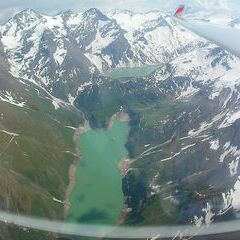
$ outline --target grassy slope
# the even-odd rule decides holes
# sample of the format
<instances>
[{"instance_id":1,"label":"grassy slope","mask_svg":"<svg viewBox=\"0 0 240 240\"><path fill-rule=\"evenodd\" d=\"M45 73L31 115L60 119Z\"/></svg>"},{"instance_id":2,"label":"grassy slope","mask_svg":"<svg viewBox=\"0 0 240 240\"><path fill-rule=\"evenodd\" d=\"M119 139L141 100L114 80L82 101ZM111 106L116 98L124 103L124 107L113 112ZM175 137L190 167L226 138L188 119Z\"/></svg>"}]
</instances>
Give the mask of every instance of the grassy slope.
<instances>
[{"instance_id":1,"label":"grassy slope","mask_svg":"<svg viewBox=\"0 0 240 240\"><path fill-rule=\"evenodd\" d=\"M68 184L68 170L70 165L74 159L73 152L74 154L73 130L65 127L69 126L77 127L83 119L81 114L73 108L60 108L56 111L50 100L46 98L47 95L40 89L37 91L30 86L25 85L14 79L6 72L0 71L0 89L10 91L19 99L22 97L27 104L22 108L0 101L0 129L18 134L9 145L12 136L0 131L0 205L1 209L32 216L43 217L47 217L51 219L63 219L63 205L53 201L54 197L64 201L66 188ZM0 226L0 236L6 239L17 239L14 237L15 231L8 231L4 226ZM19 229L18 233L28 237L23 239L32 239L33 234L29 234ZM34 233L35 239L39 235ZM69 151L72 153L65 153Z\"/></svg>"}]
</instances>

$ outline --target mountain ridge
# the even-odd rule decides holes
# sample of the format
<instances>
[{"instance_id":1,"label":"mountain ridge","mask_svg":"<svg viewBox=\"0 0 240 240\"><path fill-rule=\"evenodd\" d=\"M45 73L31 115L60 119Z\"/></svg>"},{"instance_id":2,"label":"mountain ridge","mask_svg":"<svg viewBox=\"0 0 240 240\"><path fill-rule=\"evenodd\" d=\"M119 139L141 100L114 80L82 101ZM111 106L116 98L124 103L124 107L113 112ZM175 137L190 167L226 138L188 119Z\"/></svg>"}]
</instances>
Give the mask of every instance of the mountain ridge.
<instances>
[{"instance_id":1,"label":"mountain ridge","mask_svg":"<svg viewBox=\"0 0 240 240\"><path fill-rule=\"evenodd\" d=\"M127 66L138 66L146 64L156 64L163 61L166 62L174 56L177 56L177 51L184 51L185 45L190 50L198 47L202 40L189 33L182 34L181 27L177 25L169 16L154 12L144 15L134 15L130 14L130 16L142 19L147 18L135 29L122 29L121 24L118 22L119 18L109 17L97 9L93 8L81 14L68 13L66 18L66 11L52 17L40 14L28 9L20 13L1 26L1 38L8 60L12 62L11 67L11 73L18 77L28 79L44 87L54 95L63 98L67 101L69 93L72 97L76 97L79 87L91 78L89 75L107 71L113 68ZM77 50L85 61L82 68L86 70L85 73L80 73L77 67L73 66L69 70L68 65L70 60L66 60L68 53L68 46ZM57 91L63 92L66 87L66 77L76 83L75 89L70 92L62 94L54 93ZM26 24L24 30L21 21L22 17ZM160 43L158 39L161 34L163 37Z\"/></svg>"}]
</instances>

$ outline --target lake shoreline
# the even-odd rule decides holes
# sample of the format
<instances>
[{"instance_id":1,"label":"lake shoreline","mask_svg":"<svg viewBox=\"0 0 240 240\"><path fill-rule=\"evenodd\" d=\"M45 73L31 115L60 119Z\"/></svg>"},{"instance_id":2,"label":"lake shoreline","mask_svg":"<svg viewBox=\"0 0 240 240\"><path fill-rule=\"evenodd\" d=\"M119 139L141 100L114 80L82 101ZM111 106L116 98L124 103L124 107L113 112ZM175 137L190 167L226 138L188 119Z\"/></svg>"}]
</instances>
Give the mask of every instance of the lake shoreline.
<instances>
[{"instance_id":1,"label":"lake shoreline","mask_svg":"<svg viewBox=\"0 0 240 240\"><path fill-rule=\"evenodd\" d=\"M122 122L129 122L130 120L130 118L128 114L122 111L115 113L110 119L108 124L107 129L111 129L113 126L114 121L117 120L118 120Z\"/></svg>"},{"instance_id":2,"label":"lake shoreline","mask_svg":"<svg viewBox=\"0 0 240 240\"><path fill-rule=\"evenodd\" d=\"M107 129L111 129L113 126L114 121L117 120L124 122L128 122L129 123L131 119L130 120L130 116L125 112L122 111L118 112L112 116L108 124ZM121 175L123 181L124 176L126 176L127 172L132 161L132 160L128 158L125 158L120 160L118 166L120 176ZM124 204L120 213L118 220L117 225L121 225L123 224L125 220L127 215L131 210L125 203L125 197L123 194L124 200Z\"/></svg>"},{"instance_id":3,"label":"lake shoreline","mask_svg":"<svg viewBox=\"0 0 240 240\"><path fill-rule=\"evenodd\" d=\"M121 175L123 181L123 179L127 173L130 168L131 163L135 161L128 158L124 158L120 160L118 166L120 176ZM129 123L131 119L130 120L130 116L126 113L122 111L120 111L112 116L110 120L108 125L108 129L112 128L112 126L115 120L118 120L123 122L127 122ZM118 220L117 225L122 225L124 222L129 212L131 212L132 209L127 206L125 202L126 202L126 198L123 194L124 200L124 204L120 213Z\"/></svg>"},{"instance_id":4,"label":"lake shoreline","mask_svg":"<svg viewBox=\"0 0 240 240\"><path fill-rule=\"evenodd\" d=\"M135 161L128 158L127 158L125 159L120 160L119 165L119 170L122 177L122 181L126 175L130 168L131 163ZM124 222L128 214L129 213L133 210L127 206L129 205L126 204L126 196L124 196L124 205L121 211L118 221L118 225L122 225Z\"/></svg>"},{"instance_id":5,"label":"lake shoreline","mask_svg":"<svg viewBox=\"0 0 240 240\"><path fill-rule=\"evenodd\" d=\"M71 205L70 200L70 196L73 189L75 185L76 179L77 173L76 175L78 164L78 163L81 159L81 155L80 150L78 146L78 141L80 137L80 135L89 130L90 130L90 128L89 124L85 119L85 121L84 125L80 125L74 132L73 139L74 144L74 148L76 155L76 156L71 164L69 168L69 183L67 187L65 195L64 208L64 218L66 218L68 211Z\"/></svg>"}]
</instances>

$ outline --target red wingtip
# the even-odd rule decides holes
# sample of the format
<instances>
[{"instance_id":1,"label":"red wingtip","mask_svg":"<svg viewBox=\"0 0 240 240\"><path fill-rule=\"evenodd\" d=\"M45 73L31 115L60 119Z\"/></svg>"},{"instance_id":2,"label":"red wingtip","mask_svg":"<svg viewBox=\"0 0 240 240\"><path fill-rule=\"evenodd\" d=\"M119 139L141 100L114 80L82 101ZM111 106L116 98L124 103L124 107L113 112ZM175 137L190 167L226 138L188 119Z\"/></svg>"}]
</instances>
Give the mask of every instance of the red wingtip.
<instances>
[{"instance_id":1,"label":"red wingtip","mask_svg":"<svg viewBox=\"0 0 240 240\"><path fill-rule=\"evenodd\" d=\"M184 13L185 7L184 5L180 5L177 9L174 15L175 17L179 17Z\"/></svg>"}]
</instances>

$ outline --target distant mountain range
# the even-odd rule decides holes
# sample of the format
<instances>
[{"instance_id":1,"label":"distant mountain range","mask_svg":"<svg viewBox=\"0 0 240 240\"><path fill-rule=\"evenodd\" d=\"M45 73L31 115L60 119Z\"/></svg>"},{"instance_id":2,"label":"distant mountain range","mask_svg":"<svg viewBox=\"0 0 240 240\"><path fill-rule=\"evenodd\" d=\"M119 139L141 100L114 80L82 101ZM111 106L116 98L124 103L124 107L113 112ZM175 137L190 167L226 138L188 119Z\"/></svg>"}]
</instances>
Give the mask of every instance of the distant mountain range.
<instances>
[{"instance_id":1,"label":"distant mountain range","mask_svg":"<svg viewBox=\"0 0 240 240\"><path fill-rule=\"evenodd\" d=\"M205 40L199 38L184 30L173 21L170 16L165 15L158 12L152 12L145 14L135 14L125 11L117 11L112 13L108 16L104 14L97 9L91 9L81 14L76 14L69 11L60 13L59 15L52 17L43 15L30 9L19 13L2 26L0 30L1 34L1 41L4 46L7 58L11 64L11 73L15 76L27 79L47 89L50 93L67 101L72 102L82 85L90 82L92 77L100 72L103 73L112 68L127 66L139 66L149 64L156 64L169 61L184 52L189 52L194 50L205 44Z\"/></svg>"}]
</instances>

